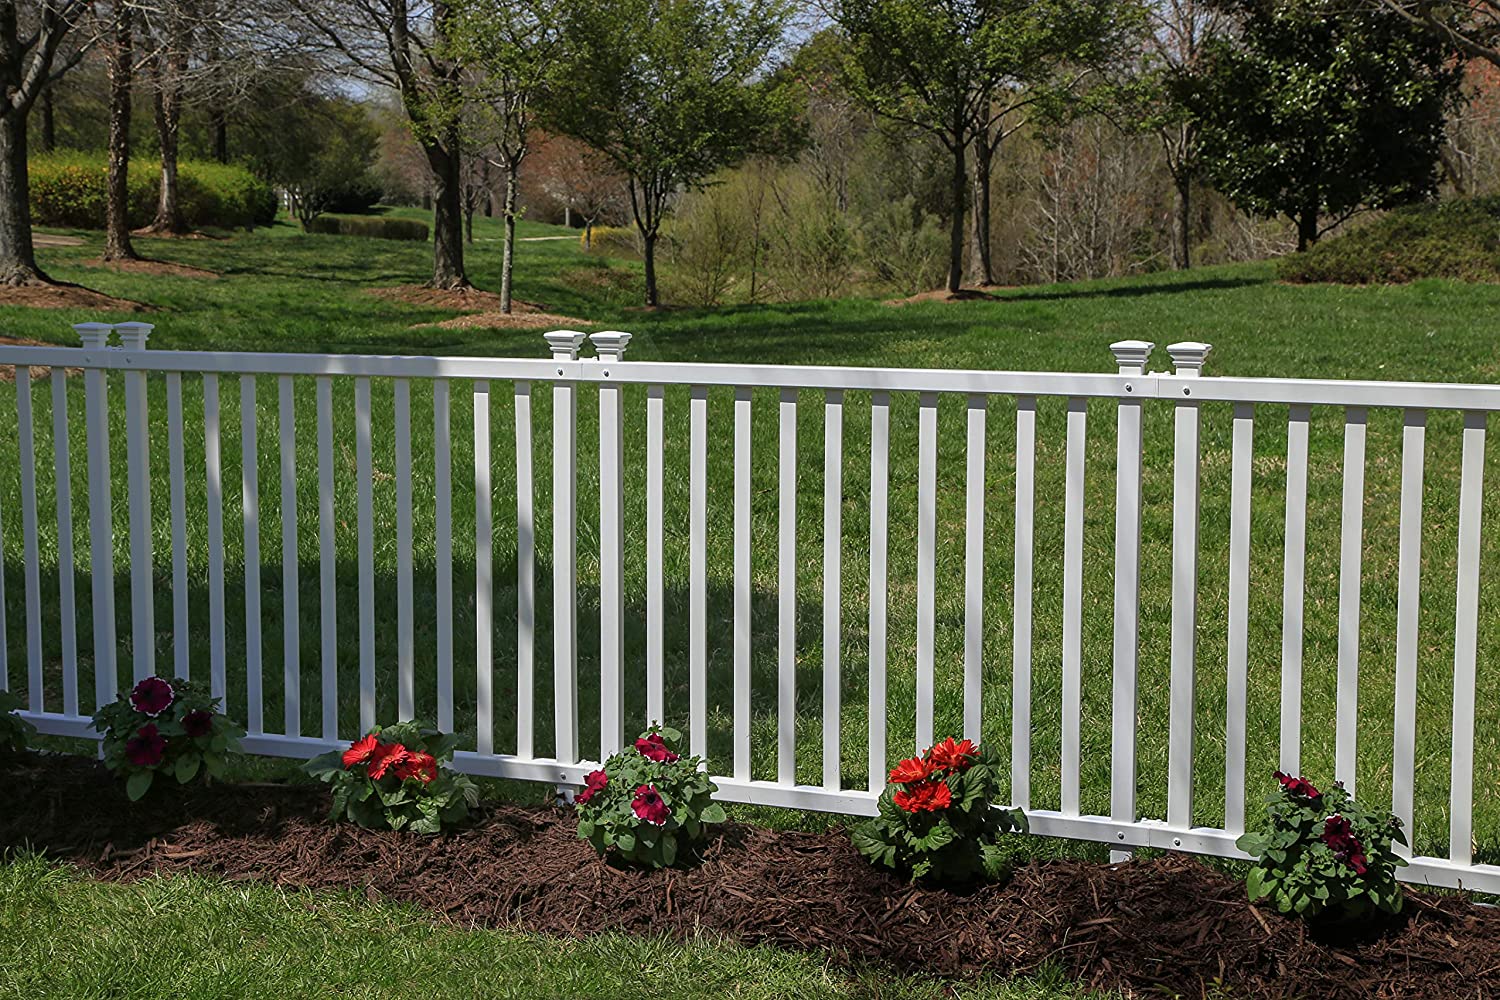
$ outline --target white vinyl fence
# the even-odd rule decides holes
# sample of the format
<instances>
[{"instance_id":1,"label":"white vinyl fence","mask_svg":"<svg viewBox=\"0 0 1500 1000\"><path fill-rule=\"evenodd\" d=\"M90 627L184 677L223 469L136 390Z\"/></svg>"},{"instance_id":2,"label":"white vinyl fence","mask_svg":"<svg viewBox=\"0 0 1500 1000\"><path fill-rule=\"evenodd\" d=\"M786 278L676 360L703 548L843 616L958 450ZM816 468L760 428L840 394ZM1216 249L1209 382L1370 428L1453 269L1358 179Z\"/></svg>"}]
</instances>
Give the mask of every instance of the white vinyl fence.
<instances>
[{"instance_id":1,"label":"white vinyl fence","mask_svg":"<svg viewBox=\"0 0 1500 1000\"><path fill-rule=\"evenodd\" d=\"M678 525L664 520L664 489L686 477L686 734L692 753L709 752L711 674L732 693L725 753L712 760L724 800L869 815L892 760L950 734L1009 745L1011 795L1037 834L1233 857L1248 811L1272 786L1268 773L1247 774L1247 747L1278 745L1281 769L1301 771L1304 721L1303 635L1310 418L1315 406L1341 415L1343 438L1333 772L1352 784L1357 754L1378 757L1398 814L1410 825L1419 772L1445 779L1448 857L1413 857L1406 879L1500 892L1500 867L1474 862L1475 703L1486 414L1500 407L1500 386L1209 377L1202 374L1207 344L1170 345L1172 373L1147 373L1150 343L1112 344L1118 370L1100 374L627 362L628 333L546 333L550 359L312 355L147 350L148 324L79 324L82 348L0 346L0 365L15 365L17 496L0 523L23 563L25 664L0 667L0 683L27 690L30 719L46 734L94 738L87 717L133 675L204 676L247 726L249 752L308 758L382 721L377 675L394 679L396 716L431 704L439 727L476 734L455 765L475 774L575 785L596 764L579 753L597 682L598 757L618 749L649 721L673 714L663 668L669 621L664 579ZM1449 753L1438 767L1417 767L1418 668L1426 421L1437 410L1463 414L1457 510L1457 546ZM821 782L798 782L797 485L798 415L808 390L823 394ZM1038 454L1063 457L1060 679L1058 713L1057 808L1033 808L1034 594ZM1206 735L1194 719L1199 690L1200 420L1212 405L1232 409L1227 536L1227 584L1222 731ZM1402 413L1394 663L1359 662L1367 410ZM1279 651L1251 648L1252 448L1258 407L1286 416L1285 503ZM1164 811L1146 818L1138 807L1143 553L1170 549L1170 654ZM965 414L961 712L937 681L940 631L956 627L938 612L939 406L944 397ZM752 398L777 393L775 532L761 539L774 569L774 698L752 705L754 563L753 498L752 461ZM709 451L732 457L732 561L711 574L730 580L728 635L709 619ZM1084 670L1108 673L1107 815L1082 808L1104 792L1085 783ZM915 415L915 525L891 518L893 416ZM1173 408L1171 496L1143 495L1143 415ZM1014 404L1014 465L1003 497L986 487L987 402L1000 396ZM1394 673L1392 739L1379 745L1360 738L1360 667ZM1222 823L1195 826L1195 741L1223 739ZM1113 559L1085 560L1085 474L1113 480ZM1083 655L1086 575L1113 580L1111 652L1095 663ZM260 458L266 445L278 453L282 496L317 500L280 503L280 562L261 551ZM914 545L914 635L888 632L888 556ZM888 651L914 643L914 718L901 712L902 745L890 745ZM221 400L238 392L238 415L240 525L227 525ZM1248 674L1266 663L1279 672L1279 732L1250 731ZM868 482L845 482L845 404L868 399ZM581 564L597 585L597 676L579 684ZM1114 409L1114 464L1086 467L1089 402ZM340 621L357 621L357 711L339 712ZM868 732L841 732L841 683L855 669L866 686ZM627 662L627 585L643 574L644 664ZM1005 510L1015 533L1008 565L986 560L986 505ZM88 542L75 587L73 468L86 462ZM1009 733L983 732L988 676L1006 671ZM243 611L226 608L226 531L244 559ZM550 416L550 466L533 467L533 406ZM868 558L850 562L842 544L848 519L868 520ZM492 457L514 454L514 496L496 504ZM317 535L317 601L305 601L298 556ZM39 379L50 381L51 455L37 448ZM492 433L490 393L508 394L515 443ZM315 426L316 479L299 471L297 426ZM1038 407L1066 408L1064 439L1038 439ZM597 505L580 510L579 467L597 452ZM279 593L282 651L262 649L262 620ZM374 507L375 478L394 477L394 531ZM473 662L455 662L455 607L472 626ZM258 396L275 384L277 439L260 433ZM851 742L868 761L866 787L843 788ZM996 579L1010 590L1004 623L983 620ZM455 536L473 560L472 588L454 585ZM115 546L118 464L124 463L126 545ZM377 585L376 554L393 548L394 599ZM473 503L454 483L457 454L473 455ZM732 397L733 421L709 426L709 392ZM864 621L841 621L841 592L860 590ZM355 553L335 551L351 490ZM1010 660L987 659L985 640L1004 624ZM579 440L579 408L597 408L598 440ZM206 662L192 656L191 621L204 621L206 602ZM551 619L538 621L538 578L550 573ZM416 622L416 587L432 587L431 622ZM669 392L686 395L687 421L666 418ZM432 575L415 583L414 550L431 551ZM389 384L392 410L375 412L371 385ZM644 474L626 460L643 424ZM538 533L550 524L549 565L538 566ZM751 778L755 754L775 760L774 775ZM350 556L358 585L345 592L337 568ZM1169 529L1143 534L1143 515L1160 511ZM516 724L496 750L497 707ZM396 650L393 668L377 661L377 636ZM225 644L243 621L243 662ZM38 510L38 479L55 500L55 512ZM951 707L962 734L933 729ZM850 631L859 632L859 655L840 660ZM644 568L625 558L644 531ZM170 592L171 621L156 621L162 592ZM686 469L667 465L685 435ZM545 718L539 678L550 682L551 719ZM117 643L117 618L129 621L129 647ZM497 573L495 539L502 527L508 541ZM454 431L455 401L473 425ZM413 386L432 409L413 414Z\"/></svg>"}]
</instances>

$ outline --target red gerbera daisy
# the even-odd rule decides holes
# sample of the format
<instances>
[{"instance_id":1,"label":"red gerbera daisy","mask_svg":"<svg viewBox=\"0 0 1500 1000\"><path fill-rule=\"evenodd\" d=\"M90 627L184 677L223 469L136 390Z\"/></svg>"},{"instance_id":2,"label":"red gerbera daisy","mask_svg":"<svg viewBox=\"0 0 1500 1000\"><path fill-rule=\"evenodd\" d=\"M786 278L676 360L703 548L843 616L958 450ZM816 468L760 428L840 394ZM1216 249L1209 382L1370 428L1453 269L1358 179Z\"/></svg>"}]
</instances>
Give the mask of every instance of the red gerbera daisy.
<instances>
[{"instance_id":1,"label":"red gerbera daisy","mask_svg":"<svg viewBox=\"0 0 1500 1000\"><path fill-rule=\"evenodd\" d=\"M408 758L409 752L401 743L392 743L388 744L379 744L372 753L369 760L369 777L378 780L384 776L388 769L401 764Z\"/></svg>"},{"instance_id":2,"label":"red gerbera daisy","mask_svg":"<svg viewBox=\"0 0 1500 1000\"><path fill-rule=\"evenodd\" d=\"M349 749L345 751L342 757L342 763L346 770L354 766L368 762L378 745L377 737L372 733L354 742Z\"/></svg>"}]
</instances>

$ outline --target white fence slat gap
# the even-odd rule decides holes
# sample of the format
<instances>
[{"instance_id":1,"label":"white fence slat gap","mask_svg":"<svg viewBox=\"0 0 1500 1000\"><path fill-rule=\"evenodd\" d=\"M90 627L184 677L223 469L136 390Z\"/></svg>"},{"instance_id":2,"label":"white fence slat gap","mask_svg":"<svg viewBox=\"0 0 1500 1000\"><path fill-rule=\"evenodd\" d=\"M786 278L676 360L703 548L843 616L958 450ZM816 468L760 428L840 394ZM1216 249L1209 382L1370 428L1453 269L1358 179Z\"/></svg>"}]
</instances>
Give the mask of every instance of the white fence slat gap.
<instances>
[{"instance_id":1,"label":"white fence slat gap","mask_svg":"<svg viewBox=\"0 0 1500 1000\"><path fill-rule=\"evenodd\" d=\"M415 715L414 637L413 522L411 427L409 381L403 378L394 380L394 401L397 579L397 657L398 721L410 721Z\"/></svg>"},{"instance_id":2,"label":"white fence slat gap","mask_svg":"<svg viewBox=\"0 0 1500 1000\"><path fill-rule=\"evenodd\" d=\"M360 682L359 723L360 732L366 732L377 724L375 656L374 570L373 559L373 476L371 384L369 378L357 378L355 384L356 469L358 578L359 671Z\"/></svg>"},{"instance_id":3,"label":"white fence slat gap","mask_svg":"<svg viewBox=\"0 0 1500 1000\"><path fill-rule=\"evenodd\" d=\"M133 676L136 681L155 674L155 639L153 580L153 550L151 532L151 483L149 451L146 371L136 370L124 374L127 442L127 487L128 497L132 610L131 617ZM138 354L146 350L146 341L153 327L144 323L122 323L115 326L123 352Z\"/></svg>"},{"instance_id":4,"label":"white fence slat gap","mask_svg":"<svg viewBox=\"0 0 1500 1000\"><path fill-rule=\"evenodd\" d=\"M535 672L535 534L531 391L531 383L522 381L513 386L517 474L517 756L525 757L534 756Z\"/></svg>"},{"instance_id":5,"label":"white fence slat gap","mask_svg":"<svg viewBox=\"0 0 1500 1000\"><path fill-rule=\"evenodd\" d=\"M972 393L967 401L965 544L965 574L963 736L977 743L982 742L983 630L985 537L985 465L987 396Z\"/></svg>"},{"instance_id":6,"label":"white fence slat gap","mask_svg":"<svg viewBox=\"0 0 1500 1000\"><path fill-rule=\"evenodd\" d=\"M884 789L887 763L886 694L887 633L888 497L890 393L876 390L871 396L870 549L868 699L869 706L868 759L868 791L878 792Z\"/></svg>"},{"instance_id":7,"label":"white fence slat gap","mask_svg":"<svg viewBox=\"0 0 1500 1000\"><path fill-rule=\"evenodd\" d=\"M1473 777L1481 533L1486 413L1470 411L1464 417L1458 534L1458 552L1450 789L1449 860L1467 866L1472 860Z\"/></svg>"},{"instance_id":8,"label":"white fence slat gap","mask_svg":"<svg viewBox=\"0 0 1500 1000\"><path fill-rule=\"evenodd\" d=\"M1080 762L1082 679L1083 549L1087 399L1072 397L1067 402L1064 503L1064 546L1062 603L1061 716L1061 811L1066 817L1080 814Z\"/></svg>"},{"instance_id":9,"label":"white fence slat gap","mask_svg":"<svg viewBox=\"0 0 1500 1000\"><path fill-rule=\"evenodd\" d=\"M227 685L226 616L223 512L223 484L221 452L219 377L211 372L203 375L208 563L208 596L210 620L210 687L212 698L225 698ZM90 430L90 446L94 439Z\"/></svg>"},{"instance_id":10,"label":"white fence slat gap","mask_svg":"<svg viewBox=\"0 0 1500 1000\"><path fill-rule=\"evenodd\" d=\"M783 389L780 396L779 413L778 618L778 782L785 785L795 785L796 761L796 625L797 577L795 557L796 545L796 508L797 392L792 389Z\"/></svg>"},{"instance_id":11,"label":"white fence slat gap","mask_svg":"<svg viewBox=\"0 0 1500 1000\"><path fill-rule=\"evenodd\" d=\"M915 750L920 753L933 743L935 688L935 636L937 453L938 393L926 392L919 396L919 419L917 515L916 672Z\"/></svg>"},{"instance_id":12,"label":"white fence slat gap","mask_svg":"<svg viewBox=\"0 0 1500 1000\"><path fill-rule=\"evenodd\" d=\"M166 375L168 412L169 496L173 576L173 626L174 676L190 679L189 645L190 631L187 555L186 495L186 466L181 373L173 372Z\"/></svg>"},{"instance_id":13,"label":"white fence slat gap","mask_svg":"<svg viewBox=\"0 0 1500 1000\"><path fill-rule=\"evenodd\" d=\"M553 391L553 598L554 714L555 760L571 764L579 759L578 743L577 666L578 653L577 590L577 449L577 408L576 385L566 377L569 366L573 368L586 335L572 331L554 331L544 335L551 351L557 379Z\"/></svg>"},{"instance_id":14,"label":"white fence slat gap","mask_svg":"<svg viewBox=\"0 0 1500 1000\"><path fill-rule=\"evenodd\" d=\"M1111 819L1123 823L1134 823L1138 817L1136 797L1140 582L1143 441L1142 436L1142 402L1133 384L1128 387L1131 395L1120 400L1117 411L1116 508L1112 654L1111 762ZM1142 377L1155 344L1142 341L1122 341L1110 345L1121 376ZM1112 862L1125 859L1125 852L1112 852Z\"/></svg>"},{"instance_id":15,"label":"white fence slat gap","mask_svg":"<svg viewBox=\"0 0 1500 1000\"><path fill-rule=\"evenodd\" d=\"M247 712L246 729L251 736L264 733L261 614L261 582L257 432L256 378L252 374L240 377L242 463L241 467L243 544ZM373 671L366 686L373 692ZM368 444L368 431L364 438Z\"/></svg>"},{"instance_id":16,"label":"white fence slat gap","mask_svg":"<svg viewBox=\"0 0 1500 1000\"><path fill-rule=\"evenodd\" d=\"M1234 407L1231 467L1231 496L1227 625L1225 797L1225 828L1230 834L1239 835L1245 831L1249 643L1248 636L1254 407L1252 403L1236 403Z\"/></svg>"},{"instance_id":17,"label":"white fence slat gap","mask_svg":"<svg viewBox=\"0 0 1500 1000\"><path fill-rule=\"evenodd\" d=\"M279 448L281 487L282 544L284 732L288 737L300 736L300 625L295 432L293 381L291 375L278 378Z\"/></svg>"},{"instance_id":18,"label":"white fence slat gap","mask_svg":"<svg viewBox=\"0 0 1500 1000\"><path fill-rule=\"evenodd\" d=\"M475 522L475 595L476 749L479 754L493 753L493 582L492 551L493 545L489 382L481 380L472 384L474 460ZM518 742L530 743L532 719L529 714L518 715Z\"/></svg>"},{"instance_id":19,"label":"white fence slat gap","mask_svg":"<svg viewBox=\"0 0 1500 1000\"><path fill-rule=\"evenodd\" d=\"M1169 736L1168 825L1180 829L1193 827L1193 766L1195 747L1197 588L1199 541L1199 405L1191 395L1211 347L1203 343L1186 342L1167 346L1177 375L1194 381L1181 385L1181 398L1175 403L1172 562L1172 601Z\"/></svg>"},{"instance_id":20,"label":"white fence slat gap","mask_svg":"<svg viewBox=\"0 0 1500 1000\"><path fill-rule=\"evenodd\" d=\"M1013 642L1011 804L1025 809L1030 805L1032 631L1036 400L1034 396L1019 396L1016 401L1017 411L1015 491Z\"/></svg>"},{"instance_id":21,"label":"white fence slat gap","mask_svg":"<svg viewBox=\"0 0 1500 1000\"><path fill-rule=\"evenodd\" d=\"M30 366L17 366L15 370L18 426L18 453L20 472L28 690L28 707L35 712L44 712L44 691L40 580L40 558L38 548L34 429Z\"/></svg>"},{"instance_id":22,"label":"white fence slat gap","mask_svg":"<svg viewBox=\"0 0 1500 1000\"><path fill-rule=\"evenodd\" d=\"M822 711L823 739L823 788L834 791L841 787L841 727L840 723L841 643L841 620L842 476L843 454L842 448L844 393L840 390L829 390L825 397L824 523L823 585L823 688Z\"/></svg>"},{"instance_id":23,"label":"white fence slat gap","mask_svg":"<svg viewBox=\"0 0 1500 1000\"><path fill-rule=\"evenodd\" d=\"M1393 794L1392 812L1403 822L1409 843L1413 835L1416 740L1417 656L1419 634L1422 517L1426 418L1425 410L1409 409L1404 413L1398 552L1397 617L1395 672L1392 790Z\"/></svg>"},{"instance_id":24,"label":"white fence slat gap","mask_svg":"<svg viewBox=\"0 0 1500 1000\"><path fill-rule=\"evenodd\" d=\"M1362 563L1365 448L1367 411L1363 406L1346 409L1345 422L1339 591L1337 673L1335 719L1335 778L1342 781L1351 795L1356 794L1356 754L1358 715L1358 665L1360 642L1361 567Z\"/></svg>"},{"instance_id":25,"label":"white fence slat gap","mask_svg":"<svg viewBox=\"0 0 1500 1000\"><path fill-rule=\"evenodd\" d=\"M320 658L323 739L338 739L338 695L336 620L337 610L337 572L334 510L335 488L333 457L332 404L332 381L325 376L316 379L316 409L319 498Z\"/></svg>"},{"instance_id":26,"label":"white fence slat gap","mask_svg":"<svg viewBox=\"0 0 1500 1000\"><path fill-rule=\"evenodd\" d=\"M752 392L747 386L735 389L734 406L734 481L733 540L734 546L733 595L733 773L737 780L751 780L751 741L752 693L751 657L752 646L751 505L751 442Z\"/></svg>"},{"instance_id":27,"label":"white fence slat gap","mask_svg":"<svg viewBox=\"0 0 1500 1000\"><path fill-rule=\"evenodd\" d=\"M51 371L56 514L58 526L58 564L60 623L63 679L63 710L65 715L76 716L80 710L78 677L77 630L75 599L75 564L73 540L73 521L69 427L67 395L67 374L65 369L55 366Z\"/></svg>"},{"instance_id":28,"label":"white fence slat gap","mask_svg":"<svg viewBox=\"0 0 1500 1000\"><path fill-rule=\"evenodd\" d=\"M85 395L89 493L95 692L96 707L102 707L115 699L117 692L113 550L112 542L110 456L106 371L90 367L85 373ZM112 326L101 323L86 323L73 326L80 336L86 361L97 359L108 351L107 342ZM3 578L0 571L0 688L6 687L7 670ZM210 500L217 469L216 465L210 467ZM215 416L217 412L217 394L213 398ZM219 625L222 636L222 610ZM205 407L211 399L206 393Z\"/></svg>"},{"instance_id":29,"label":"white fence slat gap","mask_svg":"<svg viewBox=\"0 0 1500 1000\"><path fill-rule=\"evenodd\" d=\"M1283 623L1281 692L1280 769L1294 775L1300 774L1302 694L1303 626L1307 488L1310 408L1298 402L1290 407L1288 423L1282 619Z\"/></svg>"},{"instance_id":30,"label":"white fence slat gap","mask_svg":"<svg viewBox=\"0 0 1500 1000\"><path fill-rule=\"evenodd\" d=\"M707 387L693 386L690 391L689 414L689 741L690 753L697 756L707 756L707 698L708 694L707 649Z\"/></svg>"},{"instance_id":31,"label":"white fence slat gap","mask_svg":"<svg viewBox=\"0 0 1500 1000\"><path fill-rule=\"evenodd\" d=\"M624 506L623 425L623 385L604 383L599 390L600 527L600 759L606 759L624 746L624 593L623 510ZM631 336L628 332L608 331L591 335L603 376L615 375Z\"/></svg>"}]
</instances>

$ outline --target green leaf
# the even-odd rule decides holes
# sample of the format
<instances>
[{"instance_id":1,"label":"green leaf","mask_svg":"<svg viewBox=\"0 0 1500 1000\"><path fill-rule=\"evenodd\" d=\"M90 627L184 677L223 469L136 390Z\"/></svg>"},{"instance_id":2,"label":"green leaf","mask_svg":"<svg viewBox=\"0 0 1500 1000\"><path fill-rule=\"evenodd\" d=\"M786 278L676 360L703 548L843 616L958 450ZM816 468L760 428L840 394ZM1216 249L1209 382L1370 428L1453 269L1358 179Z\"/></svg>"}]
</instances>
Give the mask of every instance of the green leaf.
<instances>
[{"instance_id":1,"label":"green leaf","mask_svg":"<svg viewBox=\"0 0 1500 1000\"><path fill-rule=\"evenodd\" d=\"M144 770L135 772L127 779L126 788L128 798L132 801L137 801L143 797L150 788L154 778L154 771Z\"/></svg>"},{"instance_id":2,"label":"green leaf","mask_svg":"<svg viewBox=\"0 0 1500 1000\"><path fill-rule=\"evenodd\" d=\"M727 819L726 814L722 806L717 803L712 803L704 808L700 814L700 820L704 823L715 824L724 823Z\"/></svg>"},{"instance_id":3,"label":"green leaf","mask_svg":"<svg viewBox=\"0 0 1500 1000\"><path fill-rule=\"evenodd\" d=\"M178 758L174 768L176 780L181 784L185 784L193 779L199 771L201 759L197 753L188 753Z\"/></svg>"}]
</instances>

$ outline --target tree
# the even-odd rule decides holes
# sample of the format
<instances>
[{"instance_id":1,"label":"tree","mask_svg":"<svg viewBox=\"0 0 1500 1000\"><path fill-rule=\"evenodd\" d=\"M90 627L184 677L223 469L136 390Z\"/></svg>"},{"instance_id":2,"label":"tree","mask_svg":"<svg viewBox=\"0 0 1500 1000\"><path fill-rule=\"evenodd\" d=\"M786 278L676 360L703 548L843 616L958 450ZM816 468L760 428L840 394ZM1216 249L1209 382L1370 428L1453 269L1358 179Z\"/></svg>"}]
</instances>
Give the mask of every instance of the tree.
<instances>
[{"instance_id":1,"label":"tree","mask_svg":"<svg viewBox=\"0 0 1500 1000\"><path fill-rule=\"evenodd\" d=\"M28 165L28 118L42 91L82 57L87 47L81 46L56 66L53 62L64 39L89 9L88 0L41 0L18 11L17 0L0 0L0 285L22 285L48 281L36 264L31 230Z\"/></svg>"},{"instance_id":2,"label":"tree","mask_svg":"<svg viewBox=\"0 0 1500 1000\"><path fill-rule=\"evenodd\" d=\"M1352 6L1341 0L1221 0L1240 24L1237 37L1213 39L1205 50L1201 71L1184 80L1185 100L1201 125L1203 159L1212 182L1244 211L1264 216L1285 215L1297 225L1299 250L1306 250L1327 230L1321 220L1331 215L1334 226L1362 208L1386 208L1423 199L1434 193L1447 115L1456 99L1462 74L1440 39L1389 10Z\"/></svg>"},{"instance_id":3,"label":"tree","mask_svg":"<svg viewBox=\"0 0 1500 1000\"><path fill-rule=\"evenodd\" d=\"M134 64L133 0L113 0L111 21L111 44L108 51L109 103L108 168L104 260L135 260L139 258L132 244L128 219L128 181Z\"/></svg>"},{"instance_id":4,"label":"tree","mask_svg":"<svg viewBox=\"0 0 1500 1000\"><path fill-rule=\"evenodd\" d=\"M595 0L569 5L563 27L570 49L562 77L566 82L548 116L554 128L593 147L626 177L632 217L643 242L647 306L659 305L655 259L657 240L672 198L680 189L702 187L717 170L736 164L753 153L791 147L793 140L792 116L783 91L756 79L781 41L790 12L788 0L744 0L743 4L713 0Z\"/></svg>"},{"instance_id":5,"label":"tree","mask_svg":"<svg viewBox=\"0 0 1500 1000\"><path fill-rule=\"evenodd\" d=\"M1112 0L832 0L832 14L851 42L850 86L879 115L929 133L942 143L951 159L950 192L954 207L950 225L948 290L955 293L961 289L968 180L967 159L972 138L983 133L986 163L1005 132L993 132L1006 117L1071 91L1080 78L1079 68L1094 65L1117 47L1127 6Z\"/></svg>"},{"instance_id":6,"label":"tree","mask_svg":"<svg viewBox=\"0 0 1500 1000\"><path fill-rule=\"evenodd\" d=\"M526 174L538 194L551 200L564 209L564 223L571 226L574 212L583 221L583 243L585 248L592 247L592 229L601 218L624 218L626 181L600 153L570 137L543 132L534 143Z\"/></svg>"},{"instance_id":7,"label":"tree","mask_svg":"<svg viewBox=\"0 0 1500 1000\"><path fill-rule=\"evenodd\" d=\"M467 70L465 126L472 149L503 174L505 187L502 212L504 227L500 305L502 314L511 311L518 181L521 165L530 151L535 121L554 84L559 64L561 38L558 0L466 0L454 25L451 42Z\"/></svg>"},{"instance_id":8,"label":"tree","mask_svg":"<svg viewBox=\"0 0 1500 1000\"><path fill-rule=\"evenodd\" d=\"M289 193L291 211L305 231L313 220L326 211L349 210L337 208L340 203L374 201L376 183L370 171L381 134L363 106L343 97L329 97L308 90L309 82L304 80L301 92L278 110L274 129L267 129L256 151L248 158L255 171Z\"/></svg>"},{"instance_id":9,"label":"tree","mask_svg":"<svg viewBox=\"0 0 1500 1000\"><path fill-rule=\"evenodd\" d=\"M1500 0L1458 0L1454 2L1437 2L1433 0L1368 0L1374 4L1400 16L1409 23L1426 28L1466 57L1483 59L1500 67Z\"/></svg>"},{"instance_id":10,"label":"tree","mask_svg":"<svg viewBox=\"0 0 1500 1000\"><path fill-rule=\"evenodd\" d=\"M370 83L389 88L396 94L430 170L434 199L434 257L429 287L450 290L469 289L464 260L462 197L462 68L454 59L450 37L457 12L450 0L436 0L429 4L412 4L405 0L285 0L322 41L322 48Z\"/></svg>"}]
</instances>

